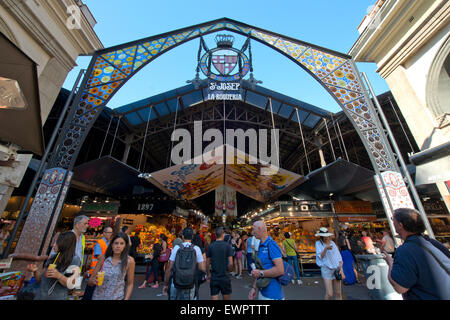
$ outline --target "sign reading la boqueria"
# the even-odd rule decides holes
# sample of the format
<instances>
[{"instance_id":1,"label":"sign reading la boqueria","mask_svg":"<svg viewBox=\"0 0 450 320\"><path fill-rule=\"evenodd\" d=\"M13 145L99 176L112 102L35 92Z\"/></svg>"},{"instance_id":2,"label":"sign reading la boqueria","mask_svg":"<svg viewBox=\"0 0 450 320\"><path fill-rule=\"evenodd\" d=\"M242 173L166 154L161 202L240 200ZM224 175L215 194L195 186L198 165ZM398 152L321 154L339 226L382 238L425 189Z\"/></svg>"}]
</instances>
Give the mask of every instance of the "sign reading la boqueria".
<instances>
[{"instance_id":1,"label":"sign reading la boqueria","mask_svg":"<svg viewBox=\"0 0 450 320\"><path fill-rule=\"evenodd\" d=\"M208 50L205 43L201 40L197 73L200 69L209 80L207 90L207 100L242 100L241 81L252 69L251 65L251 61L244 52L249 46L249 40L245 43L241 50L239 50L233 47L234 36L228 35L216 35L215 40L218 47ZM200 58L200 52L202 48L207 52Z\"/></svg>"},{"instance_id":2,"label":"sign reading la boqueria","mask_svg":"<svg viewBox=\"0 0 450 320\"><path fill-rule=\"evenodd\" d=\"M242 100L242 95L241 86L240 82L218 82L209 80L209 83L207 93L207 100Z\"/></svg>"}]
</instances>

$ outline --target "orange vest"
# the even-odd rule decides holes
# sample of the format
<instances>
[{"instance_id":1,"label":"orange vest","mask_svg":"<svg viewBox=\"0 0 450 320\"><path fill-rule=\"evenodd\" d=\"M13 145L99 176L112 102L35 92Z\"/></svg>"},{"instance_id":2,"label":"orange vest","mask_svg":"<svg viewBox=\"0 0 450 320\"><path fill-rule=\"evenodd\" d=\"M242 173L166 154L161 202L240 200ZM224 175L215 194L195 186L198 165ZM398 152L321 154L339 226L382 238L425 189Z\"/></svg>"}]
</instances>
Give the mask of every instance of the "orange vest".
<instances>
[{"instance_id":1,"label":"orange vest","mask_svg":"<svg viewBox=\"0 0 450 320\"><path fill-rule=\"evenodd\" d=\"M92 275L93 271L95 267L98 262L98 258L94 256L94 251L93 251L91 259L91 265L89 271L89 275ZM101 239L97 241L102 251L102 255L104 255L106 251L108 246L105 240Z\"/></svg>"}]
</instances>

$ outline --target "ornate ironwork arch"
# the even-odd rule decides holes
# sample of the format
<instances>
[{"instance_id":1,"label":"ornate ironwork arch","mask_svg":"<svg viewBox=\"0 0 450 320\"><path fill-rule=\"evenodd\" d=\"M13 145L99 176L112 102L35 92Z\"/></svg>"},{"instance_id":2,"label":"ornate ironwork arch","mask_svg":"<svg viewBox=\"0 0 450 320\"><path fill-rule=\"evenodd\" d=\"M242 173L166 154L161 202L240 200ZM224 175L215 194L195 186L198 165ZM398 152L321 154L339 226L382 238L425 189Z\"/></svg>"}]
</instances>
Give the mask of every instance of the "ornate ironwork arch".
<instances>
[{"instance_id":1,"label":"ornate ironwork arch","mask_svg":"<svg viewBox=\"0 0 450 320\"><path fill-rule=\"evenodd\" d=\"M116 92L136 73L159 56L184 43L204 35L225 30L249 37L264 44L286 56L309 73L315 79L335 98L357 130L371 158L372 164L377 171L385 171L397 168L392 152L384 134L380 123L354 62L350 56L295 39L225 18L212 21L101 50L95 53L74 101L73 106L55 148L51 161L51 167L72 168L85 137L103 108Z\"/></svg>"}]
</instances>

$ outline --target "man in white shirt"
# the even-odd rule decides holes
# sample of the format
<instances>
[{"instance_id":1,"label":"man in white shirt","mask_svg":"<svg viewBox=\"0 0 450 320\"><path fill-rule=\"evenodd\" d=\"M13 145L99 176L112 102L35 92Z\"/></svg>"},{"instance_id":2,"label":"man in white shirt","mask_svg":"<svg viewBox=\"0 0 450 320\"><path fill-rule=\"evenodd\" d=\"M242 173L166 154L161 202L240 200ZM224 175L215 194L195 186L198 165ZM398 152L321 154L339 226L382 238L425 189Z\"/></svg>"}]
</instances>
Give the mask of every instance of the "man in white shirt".
<instances>
[{"instance_id":1,"label":"man in white shirt","mask_svg":"<svg viewBox=\"0 0 450 320\"><path fill-rule=\"evenodd\" d=\"M76 236L77 240L75 254L76 255L80 258L81 264L81 268L84 262L84 255L85 243L84 234L87 230L89 226L89 217L85 216L86 215L83 215L75 217L72 232L74 232Z\"/></svg>"},{"instance_id":2,"label":"man in white shirt","mask_svg":"<svg viewBox=\"0 0 450 320\"><path fill-rule=\"evenodd\" d=\"M252 269L251 264L254 263L252 256L253 252L257 253L259 249L260 240L258 239L253 235L253 236L248 238L247 241L247 253L248 273L250 277L251 275Z\"/></svg>"},{"instance_id":3,"label":"man in white shirt","mask_svg":"<svg viewBox=\"0 0 450 320\"><path fill-rule=\"evenodd\" d=\"M171 283L169 300L193 300L195 295L195 286L191 289L177 289L174 285L172 279L172 272L177 254L180 249L180 245L176 245L173 249L169 258L169 261L167 265L164 279L165 279L163 290L163 294L166 295L168 290L169 284L169 280ZM183 230L182 237L183 241L182 246L187 247L192 245L193 233L194 235L193 228L188 227ZM206 268L204 259L200 248L194 245L193 249L195 250L196 256L197 268L205 273Z\"/></svg>"}]
</instances>

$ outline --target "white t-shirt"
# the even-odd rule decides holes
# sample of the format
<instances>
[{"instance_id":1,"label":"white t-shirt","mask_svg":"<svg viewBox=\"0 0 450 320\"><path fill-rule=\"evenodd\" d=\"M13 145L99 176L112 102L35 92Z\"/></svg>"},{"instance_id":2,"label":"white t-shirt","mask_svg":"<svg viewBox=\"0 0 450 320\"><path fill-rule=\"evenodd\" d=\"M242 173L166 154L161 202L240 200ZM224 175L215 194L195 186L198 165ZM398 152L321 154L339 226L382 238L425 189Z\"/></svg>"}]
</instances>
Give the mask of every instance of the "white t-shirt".
<instances>
[{"instance_id":1,"label":"white t-shirt","mask_svg":"<svg viewBox=\"0 0 450 320\"><path fill-rule=\"evenodd\" d=\"M251 239L250 244L250 249L248 245L247 247L249 252L253 252L251 246L255 245L254 246L254 250L256 251L259 251L260 240L258 239L254 236L250 237L252 238L248 238Z\"/></svg>"},{"instance_id":2,"label":"white t-shirt","mask_svg":"<svg viewBox=\"0 0 450 320\"><path fill-rule=\"evenodd\" d=\"M194 245L194 250L196 251L196 255L197 263L200 263L204 261L203 256L199 247ZM175 258L178 250L180 249L179 245L176 245L171 252L171 254L169 258L170 261L175 262ZM183 242L182 246L187 247L192 244L189 242Z\"/></svg>"},{"instance_id":3,"label":"white t-shirt","mask_svg":"<svg viewBox=\"0 0 450 320\"><path fill-rule=\"evenodd\" d=\"M317 241L315 244L316 250L316 264L320 267L326 266L327 267L331 269L337 269L339 266L339 262L342 262L342 258L338 248L335 243L331 241L332 250L327 250L323 259L321 259L321 255L324 249L325 249L325 245L321 241Z\"/></svg>"},{"instance_id":4,"label":"white t-shirt","mask_svg":"<svg viewBox=\"0 0 450 320\"><path fill-rule=\"evenodd\" d=\"M393 253L395 249L395 247L393 239L388 235L385 236L381 239L384 241L385 241L384 249L389 253Z\"/></svg>"}]
</instances>

